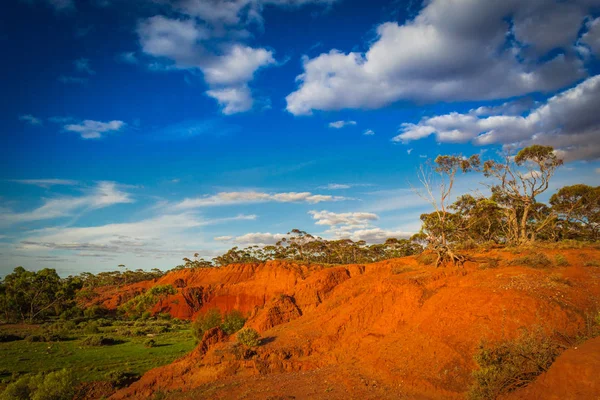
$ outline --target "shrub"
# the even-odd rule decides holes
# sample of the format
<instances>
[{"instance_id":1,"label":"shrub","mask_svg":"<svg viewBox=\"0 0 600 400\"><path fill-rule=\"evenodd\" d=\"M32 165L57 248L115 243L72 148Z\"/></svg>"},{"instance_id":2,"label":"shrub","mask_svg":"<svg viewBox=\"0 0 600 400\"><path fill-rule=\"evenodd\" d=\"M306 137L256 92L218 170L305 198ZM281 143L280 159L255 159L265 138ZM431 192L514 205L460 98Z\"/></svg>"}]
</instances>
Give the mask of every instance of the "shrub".
<instances>
[{"instance_id":1,"label":"shrub","mask_svg":"<svg viewBox=\"0 0 600 400\"><path fill-rule=\"evenodd\" d=\"M106 316L108 314L108 310L104 307L98 305L94 305L85 309L83 312L84 317L85 317L89 319L94 319Z\"/></svg>"},{"instance_id":2,"label":"shrub","mask_svg":"<svg viewBox=\"0 0 600 400\"><path fill-rule=\"evenodd\" d=\"M246 346L250 347L254 347L260 345L260 335L255 329L251 328L242 328L237 334L237 338L238 342Z\"/></svg>"},{"instance_id":3,"label":"shrub","mask_svg":"<svg viewBox=\"0 0 600 400\"><path fill-rule=\"evenodd\" d=\"M600 267L600 262L596 260L589 260L584 263L584 266L589 267Z\"/></svg>"},{"instance_id":4,"label":"shrub","mask_svg":"<svg viewBox=\"0 0 600 400\"><path fill-rule=\"evenodd\" d=\"M168 313L160 313L156 316L160 319L163 320L169 320L173 317Z\"/></svg>"},{"instance_id":5,"label":"shrub","mask_svg":"<svg viewBox=\"0 0 600 400\"><path fill-rule=\"evenodd\" d=\"M487 257L489 258L485 258L486 262L484 262L479 265L479 269L489 269L498 268L500 265L500 258L494 257Z\"/></svg>"},{"instance_id":6,"label":"shrub","mask_svg":"<svg viewBox=\"0 0 600 400\"><path fill-rule=\"evenodd\" d=\"M96 334L100 332L99 325L95 322L90 322L86 324L84 328L84 333L89 334Z\"/></svg>"},{"instance_id":7,"label":"shrub","mask_svg":"<svg viewBox=\"0 0 600 400\"><path fill-rule=\"evenodd\" d=\"M569 263L565 256L561 254L557 254L555 257L555 264L560 267L564 267L569 266Z\"/></svg>"},{"instance_id":8,"label":"shrub","mask_svg":"<svg viewBox=\"0 0 600 400\"><path fill-rule=\"evenodd\" d=\"M420 264L429 265L433 264L436 260L436 256L432 253L428 252L423 252L425 253L421 253L416 259Z\"/></svg>"},{"instance_id":9,"label":"shrub","mask_svg":"<svg viewBox=\"0 0 600 400\"><path fill-rule=\"evenodd\" d=\"M512 260L507 264L512 265L520 265L527 266L533 268L547 268L552 266L552 261L545 255L541 253L531 253L531 254L518 258Z\"/></svg>"},{"instance_id":10,"label":"shrub","mask_svg":"<svg viewBox=\"0 0 600 400\"><path fill-rule=\"evenodd\" d=\"M205 332L210 329L219 326L221 323L222 318L219 310L217 308L208 310L205 314L198 316L192 325L192 331L194 336L198 341L202 340L204 333Z\"/></svg>"},{"instance_id":11,"label":"shrub","mask_svg":"<svg viewBox=\"0 0 600 400\"><path fill-rule=\"evenodd\" d=\"M7 387L0 397L0 400L55 400L72 399L75 394L76 381L73 376L70 370L63 369L63 370L47 373L49 374L28 375L21 378L7 386Z\"/></svg>"},{"instance_id":12,"label":"shrub","mask_svg":"<svg viewBox=\"0 0 600 400\"><path fill-rule=\"evenodd\" d=\"M146 311L142 313L140 317L143 320L147 320L152 317L152 313L150 311Z\"/></svg>"},{"instance_id":13,"label":"shrub","mask_svg":"<svg viewBox=\"0 0 600 400\"><path fill-rule=\"evenodd\" d=\"M236 310L232 310L232 311L225 315L222 322L221 327L226 334L230 335L242 329L246 321L243 315L240 311Z\"/></svg>"},{"instance_id":14,"label":"shrub","mask_svg":"<svg viewBox=\"0 0 600 400\"><path fill-rule=\"evenodd\" d=\"M102 346L113 345L119 343L114 339L109 337L105 337L100 335L101 336L89 336L85 338L85 339L81 341L81 344L87 346L91 346L95 347L98 346Z\"/></svg>"},{"instance_id":15,"label":"shrub","mask_svg":"<svg viewBox=\"0 0 600 400\"><path fill-rule=\"evenodd\" d=\"M501 395L526 385L532 381L539 375L547 370L558 355L560 346L554 342L540 330L533 332L524 332L518 339L501 343L495 346L487 347L483 344L479 346L479 350L474 357L480 368L472 373L475 381L469 392L469 397L474 400L485 399L495 399Z\"/></svg>"},{"instance_id":16,"label":"shrub","mask_svg":"<svg viewBox=\"0 0 600 400\"><path fill-rule=\"evenodd\" d=\"M149 339L144 342L144 346L147 348L152 348L157 346L157 344L155 340L153 339Z\"/></svg>"},{"instance_id":17,"label":"shrub","mask_svg":"<svg viewBox=\"0 0 600 400\"><path fill-rule=\"evenodd\" d=\"M110 382L115 388L122 388L128 386L135 381L136 381L141 377L138 373L119 371L110 371L106 376L106 380Z\"/></svg>"}]
</instances>

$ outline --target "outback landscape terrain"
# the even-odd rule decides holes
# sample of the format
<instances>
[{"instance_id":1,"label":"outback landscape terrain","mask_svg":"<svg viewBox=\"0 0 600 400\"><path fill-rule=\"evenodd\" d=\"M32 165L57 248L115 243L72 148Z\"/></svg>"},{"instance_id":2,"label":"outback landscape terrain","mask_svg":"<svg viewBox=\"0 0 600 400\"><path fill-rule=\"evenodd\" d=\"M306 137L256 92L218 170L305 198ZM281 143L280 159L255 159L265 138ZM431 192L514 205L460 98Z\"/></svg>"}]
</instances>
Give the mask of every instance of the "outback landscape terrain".
<instances>
[{"instance_id":1,"label":"outback landscape terrain","mask_svg":"<svg viewBox=\"0 0 600 400\"><path fill-rule=\"evenodd\" d=\"M72 0L15 0L2 2L0 13L0 400L600 400L600 0Z\"/></svg>"}]
</instances>

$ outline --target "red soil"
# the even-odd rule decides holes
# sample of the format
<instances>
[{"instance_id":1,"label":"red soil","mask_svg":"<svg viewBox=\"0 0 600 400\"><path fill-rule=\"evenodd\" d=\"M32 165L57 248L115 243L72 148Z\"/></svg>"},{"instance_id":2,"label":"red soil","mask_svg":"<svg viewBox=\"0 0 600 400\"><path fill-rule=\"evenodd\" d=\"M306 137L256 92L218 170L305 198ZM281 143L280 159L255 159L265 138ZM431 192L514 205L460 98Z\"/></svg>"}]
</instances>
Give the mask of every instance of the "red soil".
<instances>
[{"instance_id":1,"label":"red soil","mask_svg":"<svg viewBox=\"0 0 600 400\"><path fill-rule=\"evenodd\" d=\"M112 399L147 398L155 391L182 390L171 398L266 399L308 398L331 399L464 398L472 379L471 372L477 367L472 357L482 340L492 343L517 337L523 328L541 327L547 331L573 336L585 326L585 314L595 312L600 308L600 268L583 266L584 261L600 258L600 250L543 251L551 258L557 252L565 255L572 266L540 269L506 265L506 261L519 256L497 250L478 257L500 257L499 268L481 269L479 262L468 262L465 268L421 266L413 256L373 264L334 267L302 266L287 262L271 262L255 265L235 265L218 269L174 272L154 282L143 282L121 290L111 289L101 295L104 305L114 307L131 293L160 284L179 284L179 294L164 301L155 309L185 318L214 307L224 310L239 309L252 315L247 323L261 332L266 342L253 351L245 351L220 332L209 335L193 352L170 365L151 370L139 381L113 395ZM537 392L563 385L553 367L545 376L550 386L530 387ZM595 354L578 369L592 372L591 362L599 347L590 344L572 352ZM587 380L585 371L570 377L598 397L600 391ZM567 363L561 356L555 366L561 372L560 362Z\"/></svg>"}]
</instances>

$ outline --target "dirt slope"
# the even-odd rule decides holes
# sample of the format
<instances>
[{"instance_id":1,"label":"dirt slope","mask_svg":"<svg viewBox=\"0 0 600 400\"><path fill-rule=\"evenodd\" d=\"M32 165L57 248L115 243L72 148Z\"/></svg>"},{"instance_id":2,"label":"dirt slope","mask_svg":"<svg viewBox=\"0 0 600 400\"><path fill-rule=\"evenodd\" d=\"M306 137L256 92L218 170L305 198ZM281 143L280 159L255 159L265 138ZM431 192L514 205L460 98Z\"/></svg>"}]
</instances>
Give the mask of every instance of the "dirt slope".
<instances>
[{"instance_id":1,"label":"dirt slope","mask_svg":"<svg viewBox=\"0 0 600 400\"><path fill-rule=\"evenodd\" d=\"M481 340L493 342L518 336L522 328L539 326L549 332L574 335L583 327L585 314L598 310L600 295L600 268L583 266L584 261L600 258L600 250L587 249L563 251L571 266L540 269L507 265L507 261L517 255L495 251L478 257L500 258L500 267L481 270L479 262L471 262L461 269L450 267L437 269L422 265L411 257L361 266L356 265L331 268L297 266L291 263L273 262L257 265L236 265L217 270L183 271L168 275L149 286L183 280L185 284L175 298L197 289L196 304L192 301L172 305L170 298L159 307L178 316L190 315L215 306L223 310L235 308L252 313L247 325L256 327L266 339L264 344L253 351L245 351L235 344L235 339L212 333L195 351L170 365L150 371L139 381L114 395L114 399L147 398L156 391L181 390L191 398L248 399L323 398L332 399L463 398L471 382L471 371L476 367L472 356ZM106 298L106 304L114 300L114 294ZM550 258L554 252L546 251Z\"/></svg>"}]
</instances>

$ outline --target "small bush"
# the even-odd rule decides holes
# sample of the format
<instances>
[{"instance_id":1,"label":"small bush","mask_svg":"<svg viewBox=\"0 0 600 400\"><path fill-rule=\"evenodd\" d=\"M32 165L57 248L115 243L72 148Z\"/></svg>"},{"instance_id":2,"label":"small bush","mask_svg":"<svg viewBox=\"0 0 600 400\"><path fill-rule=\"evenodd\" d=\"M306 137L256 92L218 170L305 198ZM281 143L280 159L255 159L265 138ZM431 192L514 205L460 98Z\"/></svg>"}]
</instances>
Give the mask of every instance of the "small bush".
<instances>
[{"instance_id":1,"label":"small bush","mask_svg":"<svg viewBox=\"0 0 600 400\"><path fill-rule=\"evenodd\" d=\"M160 313L156 316L160 319L163 320L171 320L172 316L168 313Z\"/></svg>"},{"instance_id":2,"label":"small bush","mask_svg":"<svg viewBox=\"0 0 600 400\"><path fill-rule=\"evenodd\" d=\"M479 269L491 269L498 268L500 264L500 258L495 258L490 257L485 259L486 261L482 263L479 265Z\"/></svg>"},{"instance_id":3,"label":"small bush","mask_svg":"<svg viewBox=\"0 0 600 400\"><path fill-rule=\"evenodd\" d=\"M246 346L250 347L254 347L260 345L260 335L255 329L251 328L242 328L237 334L237 338L238 342Z\"/></svg>"},{"instance_id":4,"label":"small bush","mask_svg":"<svg viewBox=\"0 0 600 400\"><path fill-rule=\"evenodd\" d=\"M84 333L89 334L96 334L100 332L99 325L95 322L90 322L86 324L84 328Z\"/></svg>"},{"instance_id":5,"label":"small bush","mask_svg":"<svg viewBox=\"0 0 600 400\"><path fill-rule=\"evenodd\" d=\"M69 338L61 335L60 334L50 333L44 333L42 334L35 334L27 336L25 340L28 342L55 342L69 340Z\"/></svg>"},{"instance_id":6,"label":"small bush","mask_svg":"<svg viewBox=\"0 0 600 400\"><path fill-rule=\"evenodd\" d=\"M110 382L115 388L121 388L129 386L132 383L139 380L140 376L138 373L119 371L110 371L106 376L106 380Z\"/></svg>"},{"instance_id":7,"label":"small bush","mask_svg":"<svg viewBox=\"0 0 600 400\"><path fill-rule=\"evenodd\" d=\"M480 368L472 373L475 381L470 389L469 396L472 400L489 399L495 399L501 395L522 387L533 381L536 377L547 370L560 352L560 347L540 330L532 333L526 332L515 341L507 341L494 346L488 347L482 344L474 357Z\"/></svg>"},{"instance_id":8,"label":"small bush","mask_svg":"<svg viewBox=\"0 0 600 400\"><path fill-rule=\"evenodd\" d=\"M101 336L89 336L87 337L83 340L81 342L82 345L95 347L102 346L106 346L113 345L119 343L114 339L109 337L105 337L100 335Z\"/></svg>"},{"instance_id":9,"label":"small bush","mask_svg":"<svg viewBox=\"0 0 600 400\"><path fill-rule=\"evenodd\" d=\"M584 266L589 267L600 267L600 262L596 260L589 260L584 263Z\"/></svg>"},{"instance_id":10,"label":"small bush","mask_svg":"<svg viewBox=\"0 0 600 400\"><path fill-rule=\"evenodd\" d=\"M153 339L149 339L144 342L144 346L147 348L152 348L157 346L157 344L155 340Z\"/></svg>"},{"instance_id":11,"label":"small bush","mask_svg":"<svg viewBox=\"0 0 600 400\"><path fill-rule=\"evenodd\" d=\"M204 333L208 330L215 327L220 326L222 319L219 309L209 309L205 314L198 316L192 325L192 331L194 336L198 341L202 340Z\"/></svg>"},{"instance_id":12,"label":"small bush","mask_svg":"<svg viewBox=\"0 0 600 400\"><path fill-rule=\"evenodd\" d=\"M240 311L236 310L232 310L232 311L224 316L221 326L222 330L227 334L230 335L242 329L246 321L243 315Z\"/></svg>"},{"instance_id":13,"label":"small bush","mask_svg":"<svg viewBox=\"0 0 600 400\"><path fill-rule=\"evenodd\" d=\"M0 397L0 400L63 400L72 399L75 394L75 388L77 383L70 370L63 369L59 371L53 372L46 374L28 375L21 378L7 386L7 387Z\"/></svg>"},{"instance_id":14,"label":"small bush","mask_svg":"<svg viewBox=\"0 0 600 400\"><path fill-rule=\"evenodd\" d=\"M545 255L541 253L531 253L531 254L518 258L512 260L507 264L512 265L521 265L539 269L544 268L548 268L552 266L552 261Z\"/></svg>"},{"instance_id":15,"label":"small bush","mask_svg":"<svg viewBox=\"0 0 600 400\"><path fill-rule=\"evenodd\" d=\"M557 254L555 257L555 264L560 267L564 267L569 266L569 263L565 256L561 254Z\"/></svg>"},{"instance_id":16,"label":"small bush","mask_svg":"<svg viewBox=\"0 0 600 400\"><path fill-rule=\"evenodd\" d=\"M420 264L429 265L433 264L436 260L437 257L432 253L428 252L423 252L425 253L421 253L416 259Z\"/></svg>"},{"instance_id":17,"label":"small bush","mask_svg":"<svg viewBox=\"0 0 600 400\"><path fill-rule=\"evenodd\" d=\"M107 315L108 314L108 310L104 307L98 305L94 305L85 309L83 312L84 317L88 318L89 319L94 319L103 317Z\"/></svg>"},{"instance_id":18,"label":"small bush","mask_svg":"<svg viewBox=\"0 0 600 400\"><path fill-rule=\"evenodd\" d=\"M147 320L152 317L152 313L150 311L146 311L141 314L140 319L145 320Z\"/></svg>"}]
</instances>

